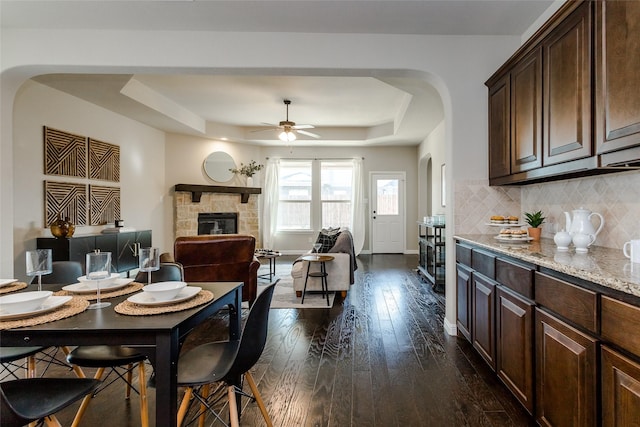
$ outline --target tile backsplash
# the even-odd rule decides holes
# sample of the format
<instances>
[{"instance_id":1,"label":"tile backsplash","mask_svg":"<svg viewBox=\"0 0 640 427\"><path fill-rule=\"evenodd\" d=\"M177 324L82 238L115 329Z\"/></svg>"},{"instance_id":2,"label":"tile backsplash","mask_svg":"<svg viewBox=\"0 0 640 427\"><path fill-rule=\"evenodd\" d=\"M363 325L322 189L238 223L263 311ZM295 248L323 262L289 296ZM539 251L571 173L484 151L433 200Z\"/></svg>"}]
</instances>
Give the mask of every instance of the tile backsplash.
<instances>
[{"instance_id":1,"label":"tile backsplash","mask_svg":"<svg viewBox=\"0 0 640 427\"><path fill-rule=\"evenodd\" d=\"M624 172L517 187L490 187L487 181L460 181L454 185L456 233L463 234L492 234L496 229L485 226L491 215L517 215L522 217L523 212L542 210L547 218L543 227L543 237L552 238L555 232L565 227L565 212L582 207L601 214L605 221L604 227L597 237L595 245L621 249L624 242L633 239L640 239L640 171ZM594 227L598 225L598 218L593 218Z\"/></svg>"}]
</instances>

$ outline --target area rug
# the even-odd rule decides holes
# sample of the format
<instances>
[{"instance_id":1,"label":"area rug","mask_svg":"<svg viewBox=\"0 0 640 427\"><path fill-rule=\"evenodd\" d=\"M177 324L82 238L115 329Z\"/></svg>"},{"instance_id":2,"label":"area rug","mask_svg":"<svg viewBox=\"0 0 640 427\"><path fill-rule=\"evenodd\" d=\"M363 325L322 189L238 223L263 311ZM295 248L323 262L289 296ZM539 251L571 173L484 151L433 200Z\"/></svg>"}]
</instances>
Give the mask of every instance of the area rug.
<instances>
[{"instance_id":1,"label":"area rug","mask_svg":"<svg viewBox=\"0 0 640 427\"><path fill-rule=\"evenodd\" d=\"M293 288L293 280L290 275L286 276L277 275L281 278L276 286L271 304L271 308L278 309L307 308L319 308L326 309L332 307L335 297L335 292L329 292L329 305L321 293L311 292L307 292L305 296L304 304L302 304L302 297L298 298ZM259 283L258 289L258 293L261 292L261 287L268 283Z\"/></svg>"},{"instance_id":2,"label":"area rug","mask_svg":"<svg viewBox=\"0 0 640 427\"><path fill-rule=\"evenodd\" d=\"M307 292L304 304L301 303L301 298L296 297L296 294L293 288L293 279L291 275L292 264L288 263L278 263L276 267L276 274L274 278L281 278L276 286L271 304L271 308L293 309L298 308L319 308L326 309L332 307L335 299L335 292L329 292L329 306L321 293ZM258 294L269 283L267 279L261 278L258 281ZM269 272L269 266L266 264L260 267L258 274L267 277Z\"/></svg>"}]
</instances>

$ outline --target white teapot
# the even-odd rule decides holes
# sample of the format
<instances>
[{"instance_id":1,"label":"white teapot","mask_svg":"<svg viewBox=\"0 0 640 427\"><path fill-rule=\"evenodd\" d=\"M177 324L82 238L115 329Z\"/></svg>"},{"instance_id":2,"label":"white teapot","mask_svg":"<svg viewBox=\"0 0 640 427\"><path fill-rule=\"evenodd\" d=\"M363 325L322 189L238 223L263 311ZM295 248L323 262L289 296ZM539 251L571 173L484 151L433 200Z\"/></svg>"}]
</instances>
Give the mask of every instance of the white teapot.
<instances>
[{"instance_id":1,"label":"white teapot","mask_svg":"<svg viewBox=\"0 0 640 427\"><path fill-rule=\"evenodd\" d=\"M595 241L596 236L602 229L604 225L604 219L601 214L589 211L589 210L581 207L581 208L572 211L573 215L573 219L568 212L564 212L566 219L566 230L573 236L576 234L583 234L593 236L593 241ZM591 221L592 216L598 216L600 220L599 228L595 229Z\"/></svg>"}]
</instances>

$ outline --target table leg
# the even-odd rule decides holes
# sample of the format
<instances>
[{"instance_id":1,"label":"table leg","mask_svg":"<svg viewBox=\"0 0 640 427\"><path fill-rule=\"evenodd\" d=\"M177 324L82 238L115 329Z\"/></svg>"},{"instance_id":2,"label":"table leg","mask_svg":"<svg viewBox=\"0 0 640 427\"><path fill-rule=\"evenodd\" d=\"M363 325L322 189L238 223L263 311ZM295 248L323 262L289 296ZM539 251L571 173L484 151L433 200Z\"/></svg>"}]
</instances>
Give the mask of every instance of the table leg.
<instances>
[{"instance_id":1,"label":"table leg","mask_svg":"<svg viewBox=\"0 0 640 427\"><path fill-rule=\"evenodd\" d=\"M242 295L241 288L238 288L235 293L235 299L234 306L229 306L229 340L240 340L241 325L242 319L241 313ZM242 375L239 375L233 378L233 383L238 386L237 390L235 394L237 407L238 419L240 419L242 406L241 401L242 395L240 391L240 386L242 383Z\"/></svg>"},{"instance_id":2,"label":"table leg","mask_svg":"<svg viewBox=\"0 0 640 427\"><path fill-rule=\"evenodd\" d=\"M328 287L326 268L326 264L323 260L323 262L321 262L321 271L322 275L321 284L323 295L323 297L325 297L327 301L327 306L329 306Z\"/></svg>"},{"instance_id":3,"label":"table leg","mask_svg":"<svg viewBox=\"0 0 640 427\"><path fill-rule=\"evenodd\" d=\"M276 259L275 257L270 259L270 281L272 281L276 273Z\"/></svg>"},{"instance_id":4,"label":"table leg","mask_svg":"<svg viewBox=\"0 0 640 427\"><path fill-rule=\"evenodd\" d=\"M159 335L156 342L155 362L156 400L156 417L155 424L164 426L173 427L177 425L177 362L179 354L179 342L177 330L175 333Z\"/></svg>"},{"instance_id":5,"label":"table leg","mask_svg":"<svg viewBox=\"0 0 640 427\"><path fill-rule=\"evenodd\" d=\"M304 300L307 286L308 279L309 277L309 273L311 262L308 262L307 260L307 269L304 286L303 288L301 304L304 304Z\"/></svg>"}]
</instances>

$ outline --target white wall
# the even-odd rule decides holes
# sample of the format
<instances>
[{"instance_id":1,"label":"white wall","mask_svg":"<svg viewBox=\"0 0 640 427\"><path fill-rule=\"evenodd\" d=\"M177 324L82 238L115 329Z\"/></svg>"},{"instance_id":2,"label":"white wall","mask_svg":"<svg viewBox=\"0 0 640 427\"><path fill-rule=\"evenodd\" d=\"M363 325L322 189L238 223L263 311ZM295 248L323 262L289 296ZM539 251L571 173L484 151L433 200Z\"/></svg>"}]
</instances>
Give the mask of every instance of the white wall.
<instances>
[{"instance_id":1,"label":"white wall","mask_svg":"<svg viewBox=\"0 0 640 427\"><path fill-rule=\"evenodd\" d=\"M0 43L0 80L0 178L0 277L12 276L14 255L13 234L14 218L13 143L17 136L13 128L13 104L16 91L30 76L47 73L133 73L138 72L171 73L225 73L347 75L377 75L383 77L409 77L423 79L434 86L441 95L445 114L447 182L454 184L456 179L483 179L487 175L486 89L483 83L519 45L519 37L491 37L343 34L231 33L221 33L202 31L159 31L53 30L16 30L3 28ZM447 322L455 326L455 287L453 271L453 252L447 251L447 260ZM455 230L452 213L455 208L448 192L447 216L451 231ZM414 188L406 194L416 194ZM415 157L411 161L414 165L418 162Z\"/></svg>"},{"instance_id":2,"label":"white wall","mask_svg":"<svg viewBox=\"0 0 640 427\"><path fill-rule=\"evenodd\" d=\"M432 169L431 179L427 182L425 179L420 179L418 192L421 196L428 192L423 191L423 186L431 186L431 197L432 215L445 214L446 210L442 205L442 194L441 165L445 164L446 151L445 122L443 121L436 127L420 145L418 149L418 158L420 162L420 167L426 169L427 165L426 159L431 159ZM427 211L421 211L417 213L419 219L427 215ZM427 179L426 171L421 170L419 175ZM450 183L445 191L451 191Z\"/></svg>"},{"instance_id":3,"label":"white wall","mask_svg":"<svg viewBox=\"0 0 640 427\"><path fill-rule=\"evenodd\" d=\"M406 173L407 215L407 252L417 251L417 233L413 225L417 219L417 180L416 146L394 147L295 147L295 142L290 149L286 146L274 147L263 147L232 143L188 136L171 134L167 136L166 157L166 184L169 192L165 202L165 230L172 230L173 225L172 208L172 189L175 184L244 185L240 182L218 183L208 178L202 171L202 163L207 155L214 151L224 151L231 155L238 165L254 160L265 165L267 158L345 158L364 157L363 168L364 177L368 177L369 171L400 171ZM274 249L292 253L303 252L310 248L309 238L315 239L317 231L310 233L283 233L274 241ZM263 182L264 170L254 175L254 186L260 186ZM369 250L368 225L367 221L364 252ZM368 183L366 183L365 198L369 197ZM368 222L371 215L366 215Z\"/></svg>"},{"instance_id":4,"label":"white wall","mask_svg":"<svg viewBox=\"0 0 640 427\"><path fill-rule=\"evenodd\" d=\"M15 101L13 159L14 194L13 207L14 214L13 235L13 244L14 277L25 280L25 251L36 247L36 237L51 237L49 229L44 227L44 201L43 180L66 182L89 183L87 179L43 175L43 125L97 139L120 146L121 156L121 183L105 183L105 185L119 186L121 190L121 213L126 226L138 229L153 229L153 243L157 245L164 240L164 228L163 195L165 187L164 174L164 133L30 80L21 87ZM76 235L98 232L104 227L81 226L76 228Z\"/></svg>"}]
</instances>

